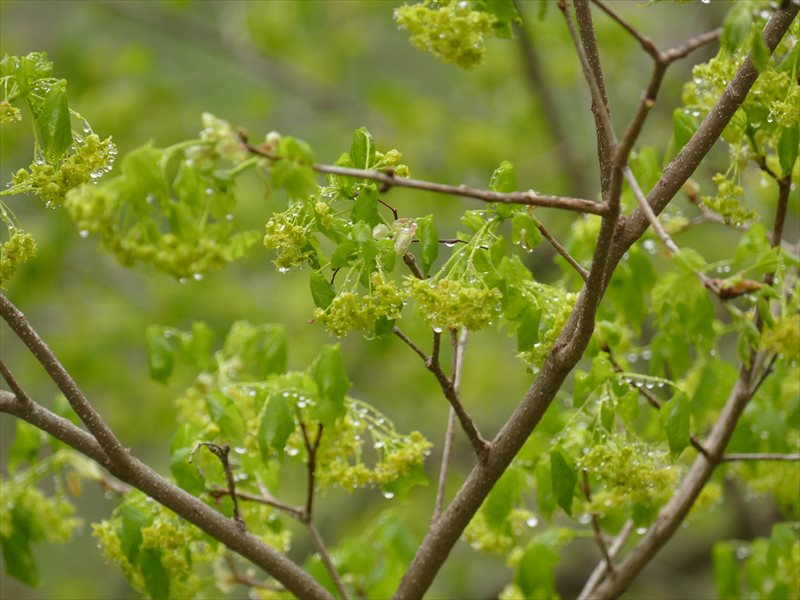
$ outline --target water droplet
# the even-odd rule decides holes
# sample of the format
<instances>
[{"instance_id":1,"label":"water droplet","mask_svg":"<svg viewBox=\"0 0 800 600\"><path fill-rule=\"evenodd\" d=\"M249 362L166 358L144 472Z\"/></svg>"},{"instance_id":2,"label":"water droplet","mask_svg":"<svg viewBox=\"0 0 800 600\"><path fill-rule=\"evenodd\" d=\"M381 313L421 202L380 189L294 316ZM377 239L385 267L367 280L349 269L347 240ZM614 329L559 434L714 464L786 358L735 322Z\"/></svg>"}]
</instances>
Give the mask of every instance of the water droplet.
<instances>
[{"instance_id":1,"label":"water droplet","mask_svg":"<svg viewBox=\"0 0 800 600\"><path fill-rule=\"evenodd\" d=\"M648 361L652 358L652 354L651 350L647 349L643 350L641 356L644 360Z\"/></svg>"},{"instance_id":2,"label":"water droplet","mask_svg":"<svg viewBox=\"0 0 800 600\"><path fill-rule=\"evenodd\" d=\"M433 331L436 333L442 333L443 331L444 330L440 327L433 327Z\"/></svg>"},{"instance_id":3,"label":"water droplet","mask_svg":"<svg viewBox=\"0 0 800 600\"><path fill-rule=\"evenodd\" d=\"M586 513L583 514L578 517L579 524L580 523L585 525L590 523L592 519L590 514Z\"/></svg>"},{"instance_id":4,"label":"water droplet","mask_svg":"<svg viewBox=\"0 0 800 600\"><path fill-rule=\"evenodd\" d=\"M185 284L187 280L185 277L180 277L178 280L179 284Z\"/></svg>"},{"instance_id":5,"label":"water droplet","mask_svg":"<svg viewBox=\"0 0 800 600\"><path fill-rule=\"evenodd\" d=\"M648 529L647 527L639 527L636 529L636 533L639 535L644 535L646 532L647 534Z\"/></svg>"},{"instance_id":6,"label":"water droplet","mask_svg":"<svg viewBox=\"0 0 800 600\"><path fill-rule=\"evenodd\" d=\"M241 455L245 454L246 450L244 447L234 447L234 452Z\"/></svg>"},{"instance_id":7,"label":"water droplet","mask_svg":"<svg viewBox=\"0 0 800 600\"><path fill-rule=\"evenodd\" d=\"M148 194L146 197L146 201L148 204L152 204L155 202L156 198L157 197L153 194Z\"/></svg>"},{"instance_id":8,"label":"water droplet","mask_svg":"<svg viewBox=\"0 0 800 600\"><path fill-rule=\"evenodd\" d=\"M636 353L631 353L626 356L626 358L629 363L633 364L637 362L639 357Z\"/></svg>"},{"instance_id":9,"label":"water droplet","mask_svg":"<svg viewBox=\"0 0 800 600\"><path fill-rule=\"evenodd\" d=\"M645 384L645 388L649 390L651 390L655 387L654 383L650 382L649 382Z\"/></svg>"},{"instance_id":10,"label":"water droplet","mask_svg":"<svg viewBox=\"0 0 800 600\"><path fill-rule=\"evenodd\" d=\"M384 442L380 441L378 441L374 443L374 448L376 449L380 449L384 447Z\"/></svg>"},{"instance_id":11,"label":"water droplet","mask_svg":"<svg viewBox=\"0 0 800 600\"><path fill-rule=\"evenodd\" d=\"M229 221L233 221L234 219L234 215L231 213L229 213L225 215L225 219Z\"/></svg>"},{"instance_id":12,"label":"water droplet","mask_svg":"<svg viewBox=\"0 0 800 600\"><path fill-rule=\"evenodd\" d=\"M735 554L737 559L742 560L748 557L750 554L749 548L745 546L740 546L740 547L736 549Z\"/></svg>"},{"instance_id":13,"label":"water droplet","mask_svg":"<svg viewBox=\"0 0 800 600\"><path fill-rule=\"evenodd\" d=\"M89 234L89 231L85 229L81 230L79 232L80 237L85 238L87 238Z\"/></svg>"},{"instance_id":14,"label":"water droplet","mask_svg":"<svg viewBox=\"0 0 800 600\"><path fill-rule=\"evenodd\" d=\"M535 527L538 523L538 519L534 516L529 518L526 521L526 525L531 528Z\"/></svg>"},{"instance_id":15,"label":"water droplet","mask_svg":"<svg viewBox=\"0 0 800 600\"><path fill-rule=\"evenodd\" d=\"M214 195L215 192L213 188L210 187L205 189L205 193L210 196L213 195Z\"/></svg>"},{"instance_id":16,"label":"water droplet","mask_svg":"<svg viewBox=\"0 0 800 600\"><path fill-rule=\"evenodd\" d=\"M450 248L454 247L457 243L456 241L449 241L445 242L445 244L446 247Z\"/></svg>"},{"instance_id":17,"label":"water droplet","mask_svg":"<svg viewBox=\"0 0 800 600\"><path fill-rule=\"evenodd\" d=\"M393 492L389 491L383 491L383 494L384 498L389 499L390 499L394 498L395 494Z\"/></svg>"},{"instance_id":18,"label":"water droplet","mask_svg":"<svg viewBox=\"0 0 800 600\"><path fill-rule=\"evenodd\" d=\"M279 273L284 274L288 273L289 272L289 268L285 267L279 267L278 270Z\"/></svg>"},{"instance_id":19,"label":"water droplet","mask_svg":"<svg viewBox=\"0 0 800 600\"><path fill-rule=\"evenodd\" d=\"M193 275L193 279L197 281L199 281L203 279L203 275L200 273L194 273Z\"/></svg>"}]
</instances>

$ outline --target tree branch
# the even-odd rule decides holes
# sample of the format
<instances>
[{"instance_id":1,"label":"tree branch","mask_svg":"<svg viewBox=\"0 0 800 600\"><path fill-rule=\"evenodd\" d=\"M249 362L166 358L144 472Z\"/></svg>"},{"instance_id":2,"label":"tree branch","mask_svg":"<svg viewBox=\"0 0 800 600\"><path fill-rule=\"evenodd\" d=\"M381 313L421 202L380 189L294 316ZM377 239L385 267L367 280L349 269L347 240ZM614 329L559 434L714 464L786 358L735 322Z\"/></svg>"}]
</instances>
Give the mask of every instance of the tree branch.
<instances>
[{"instance_id":1,"label":"tree branch","mask_svg":"<svg viewBox=\"0 0 800 600\"><path fill-rule=\"evenodd\" d=\"M200 447L205 447L220 460L226 478L227 492L231 499L233 507L233 519L241 529L246 529L246 525L244 520L240 513L235 481L229 459L230 447L228 444L221 445L211 442L200 442L190 454L188 462L192 461L195 453Z\"/></svg>"},{"instance_id":2,"label":"tree branch","mask_svg":"<svg viewBox=\"0 0 800 600\"><path fill-rule=\"evenodd\" d=\"M595 541L606 564L607 571L613 574L615 570L612 557L606 544L597 513L591 513L591 520ZM592 497L586 470L584 469L581 473L580 487L587 501L591 503Z\"/></svg>"},{"instance_id":3,"label":"tree branch","mask_svg":"<svg viewBox=\"0 0 800 600\"><path fill-rule=\"evenodd\" d=\"M342 600L348 600L348 595L329 553L317 529L312 520L309 520L307 524L313 542L321 559L333 581L336 588L340 595Z\"/></svg>"},{"instance_id":4,"label":"tree branch","mask_svg":"<svg viewBox=\"0 0 800 600\"><path fill-rule=\"evenodd\" d=\"M455 409L451 406L448 415L448 421L445 433L435 506L432 521L438 520L444 508L444 500L447 476L455 432L456 416ZM468 332L467 328L462 328L460 332L451 331L452 355L451 384L456 395L460 395L460 389L463 366L463 358L467 340Z\"/></svg>"},{"instance_id":5,"label":"tree branch","mask_svg":"<svg viewBox=\"0 0 800 600\"><path fill-rule=\"evenodd\" d=\"M472 198L489 203L516 204L547 207L592 214L603 215L606 211L604 206L591 200L562 196L542 195L532 191L503 193L469 187L465 185L455 186L407 178L396 177L391 170L383 171L360 169L322 164L311 164L310 167L316 172L376 181L383 184L387 191L393 187L402 187L422 190L441 194ZM241 131L240 140L243 146L251 153L274 161L283 159L272 152L269 147L251 145Z\"/></svg>"},{"instance_id":6,"label":"tree branch","mask_svg":"<svg viewBox=\"0 0 800 600\"><path fill-rule=\"evenodd\" d=\"M585 283L588 280L589 272L579 264L550 232L540 221L536 220L537 227L544 238L551 244L558 254L562 256L578 273Z\"/></svg>"},{"instance_id":7,"label":"tree branch","mask_svg":"<svg viewBox=\"0 0 800 600\"><path fill-rule=\"evenodd\" d=\"M571 317L521 402L493 440L486 461L475 466L453 500L437 522L432 524L394 595L396 599L408 600L422 597L462 532L489 492L540 420L571 370L580 358L590 339L597 305L618 263L627 249L638 239L647 227L646 219L639 215L635 220L628 219L623 229L615 236L616 218L611 219L610 232L604 233L602 227L598 242L604 246L597 249L592 270ZM651 192L649 202L657 215L677 192L712 146L754 83L756 74L748 59L723 96L711 111L705 122L675 159ZM765 31L765 38L772 49L787 30L799 7L790 2L771 16ZM599 281L593 281L592 276L599 277Z\"/></svg>"},{"instance_id":8,"label":"tree branch","mask_svg":"<svg viewBox=\"0 0 800 600\"><path fill-rule=\"evenodd\" d=\"M642 34L605 3L601 0L590 0L599 8L626 30L631 36L635 38L645 52L651 56L654 60L658 61L660 56L660 52L651 39Z\"/></svg>"},{"instance_id":9,"label":"tree branch","mask_svg":"<svg viewBox=\"0 0 800 600\"><path fill-rule=\"evenodd\" d=\"M609 574L607 561L600 561L592 572L585 585L578 597L578 600L592 600L586 594L587 590L591 589L599 582ZM627 541L633 529L633 521L628 519L620 532L611 543L608 551L609 555L613 560Z\"/></svg>"},{"instance_id":10,"label":"tree branch","mask_svg":"<svg viewBox=\"0 0 800 600\"><path fill-rule=\"evenodd\" d=\"M97 462L113 475L141 491L264 570L298 597L332 600L330 594L298 566L258 538L241 529L235 522L216 511L204 502L168 481L132 456L126 470L121 469L109 459L95 438L69 421L58 416L38 404L25 405L9 392L0 391L0 412L7 413L22 419L46 432Z\"/></svg>"},{"instance_id":11,"label":"tree branch","mask_svg":"<svg viewBox=\"0 0 800 600\"><path fill-rule=\"evenodd\" d=\"M0 293L0 315L34 355L67 399L78 416L103 449L105 454L121 469L126 467L131 460L130 453L122 445L100 415L89 402L75 382L50 349L31 326L24 314L11 303L4 294Z\"/></svg>"},{"instance_id":12,"label":"tree branch","mask_svg":"<svg viewBox=\"0 0 800 600\"><path fill-rule=\"evenodd\" d=\"M785 454L777 453L732 453L723 455L720 459L720 462L749 461L791 461L793 462L800 461L800 453L789 453Z\"/></svg>"}]
</instances>

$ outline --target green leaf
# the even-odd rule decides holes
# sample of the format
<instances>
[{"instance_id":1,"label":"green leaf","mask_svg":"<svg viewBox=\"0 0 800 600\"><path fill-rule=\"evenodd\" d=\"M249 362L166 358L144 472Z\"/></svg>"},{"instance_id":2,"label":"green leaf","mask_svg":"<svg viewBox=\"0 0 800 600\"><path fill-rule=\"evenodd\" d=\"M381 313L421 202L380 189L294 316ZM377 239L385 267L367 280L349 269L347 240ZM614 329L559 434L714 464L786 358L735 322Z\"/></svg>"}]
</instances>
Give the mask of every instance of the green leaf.
<instances>
[{"instance_id":1,"label":"green leaf","mask_svg":"<svg viewBox=\"0 0 800 600\"><path fill-rule=\"evenodd\" d=\"M673 126L674 152L677 154L687 143L697 129L697 125L694 119L682 109L678 108L673 111Z\"/></svg>"},{"instance_id":2,"label":"green leaf","mask_svg":"<svg viewBox=\"0 0 800 600\"><path fill-rule=\"evenodd\" d=\"M206 407L213 422L217 424L223 437L227 442L235 443L241 440L244 436L246 432L246 425L240 410L232 400L219 390L214 390L205 396Z\"/></svg>"},{"instance_id":3,"label":"green leaf","mask_svg":"<svg viewBox=\"0 0 800 600\"><path fill-rule=\"evenodd\" d=\"M514 507L518 503L525 484L525 473L519 468L510 467L500 478L485 500L481 508L489 526L495 529L502 529L506 523L506 519Z\"/></svg>"},{"instance_id":4,"label":"green leaf","mask_svg":"<svg viewBox=\"0 0 800 600\"><path fill-rule=\"evenodd\" d=\"M315 306L324 309L328 307L336 296L336 292L326 277L319 271L312 271L310 278L310 289Z\"/></svg>"},{"instance_id":5,"label":"green leaf","mask_svg":"<svg viewBox=\"0 0 800 600\"><path fill-rule=\"evenodd\" d=\"M552 485L557 504L569 515L571 515L574 492L577 481L577 472L569 459L562 450L561 448L556 448L550 453L551 465L551 475Z\"/></svg>"},{"instance_id":6,"label":"green leaf","mask_svg":"<svg viewBox=\"0 0 800 600\"><path fill-rule=\"evenodd\" d=\"M785 128L782 133L778 143L777 150L780 164L783 176L789 176L800 151L800 124L796 123L791 127Z\"/></svg>"},{"instance_id":7,"label":"green leaf","mask_svg":"<svg viewBox=\"0 0 800 600\"><path fill-rule=\"evenodd\" d=\"M14 440L9 450L7 462L7 467L10 474L16 472L18 466L24 462L32 466L37 458L42 439L42 433L40 429L20 419L16 419L16 432Z\"/></svg>"},{"instance_id":8,"label":"green leaf","mask_svg":"<svg viewBox=\"0 0 800 600\"><path fill-rule=\"evenodd\" d=\"M752 29L753 34L752 38L751 55L753 64L759 72L764 71L768 65L770 57L770 51L757 25L754 25Z\"/></svg>"},{"instance_id":9,"label":"green leaf","mask_svg":"<svg viewBox=\"0 0 800 600\"><path fill-rule=\"evenodd\" d=\"M269 397L261 419L258 438L259 447L263 461L267 461L273 451L282 457L286 441L295 429L295 421L286 398L280 392L273 392Z\"/></svg>"},{"instance_id":10,"label":"green leaf","mask_svg":"<svg viewBox=\"0 0 800 600\"><path fill-rule=\"evenodd\" d=\"M437 229L432 215L426 215L428 216L417 219L417 234L421 248L420 252L422 269L425 274L429 273L432 266L438 256L439 248L439 241Z\"/></svg>"},{"instance_id":11,"label":"green leaf","mask_svg":"<svg viewBox=\"0 0 800 600\"><path fill-rule=\"evenodd\" d=\"M497 169L493 173L490 179L490 190L500 193L509 193L517 190L517 183L515 167L510 161L503 161Z\"/></svg>"},{"instance_id":12,"label":"green leaf","mask_svg":"<svg viewBox=\"0 0 800 600\"><path fill-rule=\"evenodd\" d=\"M289 136L284 136L279 139L277 150L277 155L288 160L278 162L285 162L290 161L312 166L314 162L313 152L309 144L302 140Z\"/></svg>"},{"instance_id":13,"label":"green leaf","mask_svg":"<svg viewBox=\"0 0 800 600\"><path fill-rule=\"evenodd\" d=\"M37 587L40 582L37 566L30 545L28 536L26 532L27 527L18 522L12 516L12 530L9 537L0 537L4 565L6 574L17 579L30 587Z\"/></svg>"},{"instance_id":14,"label":"green leaf","mask_svg":"<svg viewBox=\"0 0 800 600\"><path fill-rule=\"evenodd\" d=\"M344 413L345 407L344 397L351 384L345 371L340 344L324 346L319 355L310 368L309 373L317 384L320 395L320 401L317 408L320 414L320 421L325 425L330 425Z\"/></svg>"},{"instance_id":15,"label":"green leaf","mask_svg":"<svg viewBox=\"0 0 800 600\"><path fill-rule=\"evenodd\" d=\"M177 349L174 343L167 339L167 334L168 330L161 326L155 325L148 325L145 331L145 339L150 377L154 380L165 384L173 371L175 360L175 356Z\"/></svg>"},{"instance_id":16,"label":"green leaf","mask_svg":"<svg viewBox=\"0 0 800 600\"><path fill-rule=\"evenodd\" d=\"M161 559L161 550L154 548L143 548L140 554L139 562L146 589L148 594L152 600L168 600L170 597L170 582L169 573L163 565Z\"/></svg>"},{"instance_id":17,"label":"green leaf","mask_svg":"<svg viewBox=\"0 0 800 600\"><path fill-rule=\"evenodd\" d=\"M310 195L316 187L316 177L312 168L301 163L288 160L280 160L273 164L270 172L272 184L277 188L281 189L285 189L290 199L295 200L300 200Z\"/></svg>"},{"instance_id":18,"label":"green leaf","mask_svg":"<svg viewBox=\"0 0 800 600\"><path fill-rule=\"evenodd\" d=\"M526 598L558 598L555 587L554 570L559 558L559 554L556 549L539 540L533 540L528 545L519 562L514 578L514 582L524 594Z\"/></svg>"},{"instance_id":19,"label":"green leaf","mask_svg":"<svg viewBox=\"0 0 800 600\"><path fill-rule=\"evenodd\" d=\"M726 17L723 23L723 30L720 40L720 46L723 52L730 54L735 53L744 41L752 25L752 18L750 13L750 9L746 4L742 4L733 8Z\"/></svg>"},{"instance_id":20,"label":"green leaf","mask_svg":"<svg viewBox=\"0 0 800 600\"><path fill-rule=\"evenodd\" d=\"M60 158L73 140L72 136L69 110L66 93L62 85L53 86L45 97L41 110L37 118L37 122L41 134L42 148L49 161L54 162Z\"/></svg>"},{"instance_id":21,"label":"green leaf","mask_svg":"<svg viewBox=\"0 0 800 600\"><path fill-rule=\"evenodd\" d=\"M677 390L671 400L663 405L661 412L663 422L672 456L675 458L689 445L690 429L690 402L688 397L682 390Z\"/></svg>"},{"instance_id":22,"label":"green leaf","mask_svg":"<svg viewBox=\"0 0 800 600\"><path fill-rule=\"evenodd\" d=\"M536 466L536 482L537 504L538 511L550 522L556 507L556 501L553 488L551 469L550 465L545 461L541 461Z\"/></svg>"},{"instance_id":23,"label":"green leaf","mask_svg":"<svg viewBox=\"0 0 800 600\"><path fill-rule=\"evenodd\" d=\"M121 550L132 565L138 565L139 552L142 541L142 528L148 524L150 520L147 515L131 503L124 503L119 510L119 515L122 520L117 533L120 540Z\"/></svg>"},{"instance_id":24,"label":"green leaf","mask_svg":"<svg viewBox=\"0 0 800 600\"><path fill-rule=\"evenodd\" d=\"M512 217L512 242L520 245L523 249L528 251L532 249L542 240L542 236L537 226L537 222L528 211L524 212L516 212Z\"/></svg>"},{"instance_id":25,"label":"green leaf","mask_svg":"<svg viewBox=\"0 0 800 600\"><path fill-rule=\"evenodd\" d=\"M224 344L224 354L229 358L238 357L241 364L241 377L256 380L263 380L269 375L275 373L282 373L286 368L287 353L285 328L281 325L265 324L255 326L245 321L238 321L232 327Z\"/></svg>"},{"instance_id":26,"label":"green leaf","mask_svg":"<svg viewBox=\"0 0 800 600\"><path fill-rule=\"evenodd\" d=\"M519 323L517 331L517 347L519 352L525 352L530 351L539 340L539 329L542 310L537 305L529 304L521 312L519 316Z\"/></svg>"},{"instance_id":27,"label":"green leaf","mask_svg":"<svg viewBox=\"0 0 800 600\"><path fill-rule=\"evenodd\" d=\"M366 128L362 127L354 131L353 140L350 152L350 156L355 167L359 169L369 169L375 162L375 154L376 152L373 138Z\"/></svg>"},{"instance_id":28,"label":"green leaf","mask_svg":"<svg viewBox=\"0 0 800 600\"><path fill-rule=\"evenodd\" d=\"M362 187L355 200L351 215L351 219L353 223L364 222L372 226L379 224L381 220L378 210L378 198L377 191L374 185L370 184Z\"/></svg>"},{"instance_id":29,"label":"green leaf","mask_svg":"<svg viewBox=\"0 0 800 600\"><path fill-rule=\"evenodd\" d=\"M192 450L192 445L199 435L187 423L178 428L170 444L170 472L179 486L190 493L197 495L205 490L205 482L195 465L189 463Z\"/></svg>"}]
</instances>

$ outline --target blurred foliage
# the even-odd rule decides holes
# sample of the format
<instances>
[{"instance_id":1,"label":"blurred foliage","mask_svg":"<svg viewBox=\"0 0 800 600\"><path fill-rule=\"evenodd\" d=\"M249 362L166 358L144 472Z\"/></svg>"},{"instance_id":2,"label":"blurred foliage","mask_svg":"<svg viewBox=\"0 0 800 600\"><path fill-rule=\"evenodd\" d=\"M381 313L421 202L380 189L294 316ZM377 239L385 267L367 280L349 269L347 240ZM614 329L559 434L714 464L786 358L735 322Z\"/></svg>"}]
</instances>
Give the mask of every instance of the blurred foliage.
<instances>
[{"instance_id":1,"label":"blurred foliage","mask_svg":"<svg viewBox=\"0 0 800 600\"><path fill-rule=\"evenodd\" d=\"M412 282L402 327L413 339L427 340L430 329L464 324L481 330L496 318L493 291L500 283L458 256L517 254L496 265L505 282L502 324L518 343L492 328L471 334L462 388L466 405L488 437L514 407L566 318L578 276L547 244L538 244L535 218L565 240L570 251L584 265L590 259L599 220L561 211L465 211L475 202L396 188L385 196L405 219L374 230L368 245L355 226L345 264L353 277L326 289L307 269L285 271L328 254L306 246L309 230L327 212L316 201L301 215L298 200L322 180L307 177L308 149L267 137L296 167L278 186L224 144L242 127L259 140L274 129L307 141L316 159L329 165L346 149L357 167L369 130L382 148L402 148L404 166L419 178L503 190L534 188L547 193L579 195L553 150L555 140L523 70L517 42L506 38L514 18L486 9L503 2L427 2L410 10L388 2L0 2L0 55L45 51L67 82L69 106L90 120L97 144L111 135L121 156L112 174L50 211L27 195L7 199L17 220L38 242L38 253L20 266L7 289L127 445L190 489L197 476L174 457L186 456L199 433L240 435L247 461L302 453L283 401L297 409L297 386L331 401L314 374L315 357L332 355L330 335L360 330L340 341L346 375L337 374L335 387L354 383L335 410L347 411L351 426L341 444L356 452L362 410L390 417L397 431L376 440L411 452L409 464L426 454L425 436L438 456L448 407L416 355L372 325L395 320L404 302L385 262L417 234L425 273L434 273L434 285ZM597 558L588 538L589 513L600 514L607 532L632 516L639 536L685 468L689 426L703 432L714 420L737 374L737 332L747 339L743 318L719 310L693 275L697 268L724 278L745 272L750 279L790 266L776 262L759 224L745 236L713 222L683 230L697 207L678 197L663 219L690 254L677 267L658 253L653 236L632 248L609 286L594 340L569 392L563 392L464 534L473 549L502 553L505 560L474 553L466 544L456 549L430 594L437 597L549 595L558 590L566 598ZM737 578L735 561L746 557L727 542L714 548L717 594L797 589L789 526L776 525L767 541L775 511L797 519L797 471L795 464L736 464L724 468L748 482L744 492L719 475L698 507L705 515L663 552L665 566L649 568L631 590L631 597L675 596L675 570L685 597L708 597L713 592L709 573L690 569L686 551L704 551L694 563L711 561L710 539L764 536L751 544L746 582ZM182 546L202 543L198 533L132 494L122 504L93 485L70 486L64 466L98 479L88 466L54 463L37 473L51 499L4 482L3 498L17 521L44 529L34 540L67 536L60 530L81 526L69 516L68 496L86 521L110 518L96 529L107 556L122 565L133 587L157 597L174 580L185 591L201 585L186 575ZM648 190L655 183L664 160L678 151L739 59L736 51L753 47L761 4L614 5L665 49L728 18L721 54L712 47L672 66L631 165ZM392 591L428 520L418 507L432 507L435 485L411 489L424 475L414 473L407 486L381 479L378 466L352 473L346 467L326 475L348 491L326 489L317 513L325 538L338 541L333 557L353 578L349 582L379 599ZM740 224L760 213L770 222L777 189L753 163L761 158L779 174L798 168L790 158L797 94L784 72L743 108L721 143L695 175L704 207ZM559 11L552 2L523 2L524 18L568 127L566 143L593 182L596 179L588 95ZM796 336L796 306L784 306L765 343L787 354L750 404L731 442L731 451L797 451L797 358L787 355ZM17 545L19 561L48 563L35 593L2 575L2 588L10 597L109 598L137 597L126 581L106 568L86 530L66 547ZM203 208L171 215L168 192L136 207L137 223L169 221L169 231L136 225L156 251L123 243L140 232L108 228L108 211L147 166L166 157L175 164L156 190L209 190L215 205L207 227L186 232ZM649 72L649 59L613 21L595 17L616 120L631 116ZM250 389L242 372L213 371L233 356L247 355L248 322L280 324L291 343L280 364L245 367L284 377L258 391L259 405L233 419L222 405L236 400L247 405ZM33 175L30 115L3 108L2 174L22 187ZM63 402L11 336L3 336L2 353L31 396L63 411ZM21 426L2 418L4 462L11 476L19 464L31 463L42 442ZM412 11L450 10L461 21L454 39L457 44L429 47L435 28ZM468 444L457 439L450 493L473 464ZM276 547L288 544L292 525L278 523L266 513L263 533ZM304 480L289 460L280 481L288 498L302 498ZM663 416L642 406L636 388L653 389L666 402ZM210 241L201 254L181 253L169 234ZM311 549L305 535L294 535L290 556L302 562ZM42 131L43 151L64 152L70 142ZM786 236L794 242L800 205L791 197ZM378 253L377 273L351 261L359 252ZM595 491L591 502L578 493L578 471L585 470ZM31 510L65 517L45 536L46 527ZM283 428L259 431L262 405ZM470 313L442 310L442 298L452 294ZM389 149L364 166L399 165ZM747 498L734 508L717 506L723 486L732 498ZM125 264L143 263L126 270L108 253L98 251L95 235ZM457 238L466 243L447 251L429 240ZM364 554L361 540L369 540L391 558ZM612 348L624 373L616 373L601 348ZM208 341L214 336L231 341L215 356ZM26 238L8 238L28 258L32 249ZM319 559L304 566L327 585ZM217 478L219 464L205 455L203 470ZM349 198L376 192L366 184L348 190ZM781 576L770 584L755 575L772 568ZM25 565L5 564L11 576L31 571ZM369 318L353 319L353 307L370 307ZM374 214L351 207L372 228ZM55 95L47 113L62 120ZM267 223L266 247L253 243ZM627 190L622 202L630 209L636 201ZM202 556L211 569L220 556Z\"/></svg>"}]
</instances>

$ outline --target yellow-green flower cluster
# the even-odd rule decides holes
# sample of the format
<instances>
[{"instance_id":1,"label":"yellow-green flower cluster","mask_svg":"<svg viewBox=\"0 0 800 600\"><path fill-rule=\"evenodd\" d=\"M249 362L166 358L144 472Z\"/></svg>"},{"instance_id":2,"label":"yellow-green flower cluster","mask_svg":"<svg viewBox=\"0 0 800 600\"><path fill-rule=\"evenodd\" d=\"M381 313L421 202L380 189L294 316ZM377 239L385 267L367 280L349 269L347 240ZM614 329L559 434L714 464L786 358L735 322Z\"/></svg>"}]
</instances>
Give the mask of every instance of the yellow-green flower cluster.
<instances>
[{"instance_id":1,"label":"yellow-green flower cluster","mask_svg":"<svg viewBox=\"0 0 800 600\"><path fill-rule=\"evenodd\" d=\"M0 124L7 124L19 121L21 121L22 117L21 112L18 108L13 106L8 100L2 100L0 103Z\"/></svg>"},{"instance_id":2,"label":"yellow-green flower cluster","mask_svg":"<svg viewBox=\"0 0 800 600\"><path fill-rule=\"evenodd\" d=\"M521 535L529 526L530 520L535 516L531 511L520 508L514 508L509 515L506 526L500 530L490 525L483 511L478 511L472 519L464 532L465 540L476 550L483 552L501 555L507 555L515 545L516 538Z\"/></svg>"},{"instance_id":3,"label":"yellow-green flower cluster","mask_svg":"<svg viewBox=\"0 0 800 600\"><path fill-rule=\"evenodd\" d=\"M588 508L590 512L602 515L612 510L637 504L648 507L657 507L667 500L672 494L678 478L675 468L670 464L666 453L648 450L630 441L610 439L605 443L594 447L579 459L579 467L586 470L590 476L597 479L601 485L600 489L594 491Z\"/></svg>"},{"instance_id":4,"label":"yellow-green flower cluster","mask_svg":"<svg viewBox=\"0 0 800 600\"><path fill-rule=\"evenodd\" d=\"M749 221L757 216L756 212L747 208L744 202L744 195L742 186L736 184L720 173L716 173L713 179L718 188L718 193L714 196L703 196L701 200L706 207L721 216L726 223L731 223L739 225Z\"/></svg>"},{"instance_id":5,"label":"yellow-green flower cluster","mask_svg":"<svg viewBox=\"0 0 800 600\"><path fill-rule=\"evenodd\" d=\"M339 337L344 337L349 331L359 331L368 335L374 332L376 323L380 319L391 321L399 318L405 299L403 291L393 281L382 281L378 273L373 273L371 280L372 285L368 294L360 295L351 291L339 293L326 309L316 308L314 318L325 325L326 329L331 333Z\"/></svg>"},{"instance_id":6,"label":"yellow-green flower cluster","mask_svg":"<svg viewBox=\"0 0 800 600\"><path fill-rule=\"evenodd\" d=\"M31 234L13 227L10 231L10 238L0 246L0 288L4 288L10 279L21 265L36 254L37 248L36 242Z\"/></svg>"},{"instance_id":7,"label":"yellow-green flower cluster","mask_svg":"<svg viewBox=\"0 0 800 600\"><path fill-rule=\"evenodd\" d=\"M472 331L480 330L490 325L497 316L502 293L497 289L487 287L483 282L476 281L476 285L453 279L421 280L408 277L406 281L410 296L416 301L421 311L434 329L441 331L463 327Z\"/></svg>"},{"instance_id":8,"label":"yellow-green flower cluster","mask_svg":"<svg viewBox=\"0 0 800 600\"><path fill-rule=\"evenodd\" d=\"M298 225L288 218L286 213L275 213L267 223L264 244L267 248L276 250L278 254L273 262L279 270L284 271L294 266L301 265L311 256L311 252L307 249L308 243L308 233L306 228Z\"/></svg>"},{"instance_id":9,"label":"yellow-green flower cluster","mask_svg":"<svg viewBox=\"0 0 800 600\"><path fill-rule=\"evenodd\" d=\"M765 330L763 336L763 343L766 348L776 353L781 355L789 361L797 360L800 355L800 346L797 344L800 339L800 314L795 313L783 316L775 321L774 327Z\"/></svg>"},{"instance_id":10,"label":"yellow-green flower cluster","mask_svg":"<svg viewBox=\"0 0 800 600\"><path fill-rule=\"evenodd\" d=\"M95 134L90 134L81 141L76 141L73 152L65 155L55 165L39 159L31 164L28 170L22 168L12 176L12 191L19 193L33 193L51 207L60 205L69 191L98 178L111 169L117 150L110 137L102 140Z\"/></svg>"},{"instance_id":11,"label":"yellow-green flower cluster","mask_svg":"<svg viewBox=\"0 0 800 600\"><path fill-rule=\"evenodd\" d=\"M29 478L25 476L0 480L0 488L3 492L0 496L0 538L7 538L13 535L15 511L24 514L28 519L25 526L32 541L66 542L83 522L79 519L73 517L75 507L61 495L49 497L32 485Z\"/></svg>"},{"instance_id":12,"label":"yellow-green flower cluster","mask_svg":"<svg viewBox=\"0 0 800 600\"><path fill-rule=\"evenodd\" d=\"M540 323L539 341L530 350L519 353L518 358L534 365L540 365L551 351L570 315L578 298L578 294L570 293L563 293L550 298L542 298L543 312ZM538 284L533 284L533 287L542 287ZM556 289L548 287L550 291Z\"/></svg>"},{"instance_id":13,"label":"yellow-green flower cluster","mask_svg":"<svg viewBox=\"0 0 800 600\"><path fill-rule=\"evenodd\" d=\"M426 0L423 3L403 6L397 9L394 14L395 20L400 27L409 31L411 44L422 50L426 50L446 63L453 63L463 68L473 68L481 62L485 53L485 37L492 33L496 17L486 12L471 10L468 2L449 0Z\"/></svg>"},{"instance_id":14,"label":"yellow-green flower cluster","mask_svg":"<svg viewBox=\"0 0 800 600\"><path fill-rule=\"evenodd\" d=\"M216 155L235 164L244 161L248 156L247 150L242 146L234 129L229 123L209 113L203 113L202 118L203 129L200 133L201 139L212 144L213 150Z\"/></svg>"},{"instance_id":15,"label":"yellow-green flower cluster","mask_svg":"<svg viewBox=\"0 0 800 600\"><path fill-rule=\"evenodd\" d=\"M395 149L391 149L384 153L376 151L375 156L375 162L372 168L379 169L384 169L391 168L395 176L402 177L410 177L410 170L408 166L401 163L402 157L402 153Z\"/></svg>"},{"instance_id":16,"label":"yellow-green flower cluster","mask_svg":"<svg viewBox=\"0 0 800 600\"><path fill-rule=\"evenodd\" d=\"M380 487L391 483L409 474L413 469L422 465L432 445L417 430L403 436L394 431L384 417L368 415L363 408L359 411L351 411L339 421L329 437L324 437L318 453L318 480L321 485L336 485L350 492L363 487ZM364 443L366 436L374 440L374 448L377 457L371 465L364 463Z\"/></svg>"}]
</instances>

